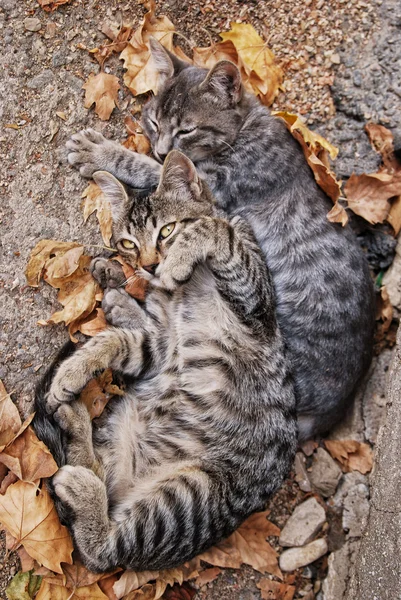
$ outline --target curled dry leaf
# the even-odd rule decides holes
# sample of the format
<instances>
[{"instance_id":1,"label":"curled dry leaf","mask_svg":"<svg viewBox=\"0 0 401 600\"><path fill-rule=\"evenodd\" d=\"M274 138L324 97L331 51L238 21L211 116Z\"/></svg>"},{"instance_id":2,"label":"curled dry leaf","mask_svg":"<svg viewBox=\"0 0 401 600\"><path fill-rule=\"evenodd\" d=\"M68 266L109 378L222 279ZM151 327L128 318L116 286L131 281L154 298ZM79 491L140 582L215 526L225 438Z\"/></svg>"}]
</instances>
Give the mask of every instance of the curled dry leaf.
<instances>
[{"instance_id":1,"label":"curled dry leaf","mask_svg":"<svg viewBox=\"0 0 401 600\"><path fill-rule=\"evenodd\" d=\"M261 591L261 596L262 600L293 600L296 588L293 586L278 582L270 580L266 578L262 578L256 585Z\"/></svg>"},{"instance_id":2,"label":"curled dry leaf","mask_svg":"<svg viewBox=\"0 0 401 600\"><path fill-rule=\"evenodd\" d=\"M77 588L72 591L63 585L62 581L55 578L43 578L39 592L34 600L108 600L108 597L102 592L97 583L82 587Z\"/></svg>"},{"instance_id":3,"label":"curled dry leaf","mask_svg":"<svg viewBox=\"0 0 401 600\"><path fill-rule=\"evenodd\" d=\"M110 202L106 198L100 187L95 182L91 181L81 196L84 200L83 204L84 220L85 223L91 214L96 211L96 215L100 226L101 235L106 246L110 246L110 242L112 234L112 219Z\"/></svg>"},{"instance_id":4,"label":"curled dry leaf","mask_svg":"<svg viewBox=\"0 0 401 600\"><path fill-rule=\"evenodd\" d=\"M370 142L374 149L381 155L383 163L386 169L390 171L392 170L396 170L397 162L394 153L393 135L390 130L381 125L372 123L368 123L365 127Z\"/></svg>"},{"instance_id":5,"label":"curled dry leaf","mask_svg":"<svg viewBox=\"0 0 401 600\"><path fill-rule=\"evenodd\" d=\"M6 447L4 451L0 453L0 462L8 467L21 481L34 482L43 477L49 477L55 473L58 469L57 465L45 444L38 439L31 427L28 427L25 431Z\"/></svg>"},{"instance_id":6,"label":"curled dry leaf","mask_svg":"<svg viewBox=\"0 0 401 600\"><path fill-rule=\"evenodd\" d=\"M47 12L52 12L56 10L61 5L69 3L72 0L37 0L39 5L41 6L41 8Z\"/></svg>"},{"instance_id":7,"label":"curled dry leaf","mask_svg":"<svg viewBox=\"0 0 401 600\"><path fill-rule=\"evenodd\" d=\"M28 285L32 287L38 287L46 266L51 258L64 256L68 251L74 248L83 248L83 246L75 242L63 242L56 240L43 239L37 244L31 252L29 261L25 273Z\"/></svg>"},{"instance_id":8,"label":"curled dry leaf","mask_svg":"<svg viewBox=\"0 0 401 600\"><path fill-rule=\"evenodd\" d=\"M61 562L72 563L71 555L73 550L72 540L67 529L61 525L56 510L47 490L44 486L40 489L29 483L19 481L9 487L5 495L0 497L0 521L15 539L18 544L22 544L30 556L38 561L38 563L58 573L62 573Z\"/></svg>"},{"instance_id":9,"label":"curled dry leaf","mask_svg":"<svg viewBox=\"0 0 401 600\"><path fill-rule=\"evenodd\" d=\"M150 91L157 93L158 87L159 75L154 66L149 46L149 38L151 36L158 40L161 44L171 51L173 51L173 35L175 31L174 25L166 16L162 15L156 17L155 12L156 5L155 0L150 0L143 4L148 10L140 27L136 30L123 51L119 57L123 60L126 71L124 78L124 83L134 95L144 94Z\"/></svg>"},{"instance_id":10,"label":"curled dry leaf","mask_svg":"<svg viewBox=\"0 0 401 600\"><path fill-rule=\"evenodd\" d=\"M4 385L0 379L0 451L2 451L7 444L12 441L12 440L19 431L21 424L21 419L17 408L11 399L10 395L6 391Z\"/></svg>"},{"instance_id":11,"label":"curled dry leaf","mask_svg":"<svg viewBox=\"0 0 401 600\"><path fill-rule=\"evenodd\" d=\"M123 146L134 152L137 152L141 154L149 154L151 150L151 145L149 139L142 133L142 129L139 124L133 120L128 116L127 116L124 121L127 131L129 135L127 139L123 142Z\"/></svg>"},{"instance_id":12,"label":"curled dry leaf","mask_svg":"<svg viewBox=\"0 0 401 600\"><path fill-rule=\"evenodd\" d=\"M235 48L238 54L238 65L242 73L245 87L250 91L258 95L264 104L269 105L274 101L283 80L283 73L280 67L276 64L273 52L267 47L267 43L262 39L251 24L238 23L232 22L230 31L222 33L219 36L225 41L231 41Z\"/></svg>"},{"instance_id":13,"label":"curled dry leaf","mask_svg":"<svg viewBox=\"0 0 401 600\"><path fill-rule=\"evenodd\" d=\"M358 175L352 174L345 186L344 190L349 206L353 212L359 215L372 224L381 223L388 218L391 204L390 199L401 195L401 171L397 173L390 173L382 170L376 173Z\"/></svg>"},{"instance_id":14,"label":"curled dry leaf","mask_svg":"<svg viewBox=\"0 0 401 600\"><path fill-rule=\"evenodd\" d=\"M152 600L161 598L165 591L168 585L173 586L176 582L180 585L186 580L198 576L198 568L199 562L196 558L175 569L155 571L145 571L139 572L127 570L122 575L118 581L114 584L113 589L118 599L125 598L127 594L139 589L144 590L144 586L150 582L155 580L155 584L149 587L146 592L149 596L153 592Z\"/></svg>"},{"instance_id":15,"label":"curled dry leaf","mask_svg":"<svg viewBox=\"0 0 401 600\"><path fill-rule=\"evenodd\" d=\"M73 326L70 325L69 330L71 336L77 331L79 331L85 335L92 337L103 331L107 328L107 324L104 312L101 308L96 308L89 316L85 317L81 320L75 322Z\"/></svg>"},{"instance_id":16,"label":"curled dry leaf","mask_svg":"<svg viewBox=\"0 0 401 600\"><path fill-rule=\"evenodd\" d=\"M193 48L193 63L197 66L204 68L210 69L218 62L222 60L229 60L238 66L238 54L236 48L230 39L226 41L217 43L205 48Z\"/></svg>"},{"instance_id":17,"label":"curled dry leaf","mask_svg":"<svg viewBox=\"0 0 401 600\"><path fill-rule=\"evenodd\" d=\"M120 396L125 393L116 385L112 383L113 377L111 368L107 369L96 378L90 380L80 394L80 400L85 404L92 419L100 416L109 400L113 396Z\"/></svg>"},{"instance_id":18,"label":"curled dry leaf","mask_svg":"<svg viewBox=\"0 0 401 600\"><path fill-rule=\"evenodd\" d=\"M191 587L187 582L186 582L181 585L175 584L172 588L168 588L164 594L163 597L164 600L192 600L196 594L196 590Z\"/></svg>"},{"instance_id":19,"label":"curled dry leaf","mask_svg":"<svg viewBox=\"0 0 401 600\"><path fill-rule=\"evenodd\" d=\"M339 461L346 471L357 470L363 474L367 473L372 469L373 461L373 454L372 450L368 444L359 442L354 440L325 440L324 444L333 458Z\"/></svg>"},{"instance_id":20,"label":"curled dry leaf","mask_svg":"<svg viewBox=\"0 0 401 600\"><path fill-rule=\"evenodd\" d=\"M332 210L328 213L328 219L332 222L340 222L343 226L348 222L348 217L345 210L338 202L340 196L341 190L340 184L337 180L329 165L328 155L334 160L338 153L338 149L331 144L324 138L308 129L301 119L295 114L285 112L275 111L272 114L283 119L287 127L293 136L300 144L302 148L306 159L313 172L316 182L331 199L335 205Z\"/></svg>"},{"instance_id":21,"label":"curled dry leaf","mask_svg":"<svg viewBox=\"0 0 401 600\"><path fill-rule=\"evenodd\" d=\"M218 544L199 556L200 559L213 565L221 567L238 568L244 563L249 565L258 571L262 573L268 572L276 576L281 577L281 572L278 566L277 557L277 553L265 539L269 536L278 536L280 532L279 528L266 519L270 511L264 511L255 514L250 517L226 540Z\"/></svg>"},{"instance_id":22,"label":"curled dry leaf","mask_svg":"<svg viewBox=\"0 0 401 600\"><path fill-rule=\"evenodd\" d=\"M101 28L102 33L103 33L112 40L112 43L104 44L98 48L94 49L90 51L102 67L104 63L113 53L119 53L124 50L132 33L132 28L123 24L118 28L105 22Z\"/></svg>"},{"instance_id":23,"label":"curled dry leaf","mask_svg":"<svg viewBox=\"0 0 401 600\"><path fill-rule=\"evenodd\" d=\"M196 577L195 583L200 587L201 587L215 580L218 576L222 572L220 568L216 567L212 567L201 572L197 578Z\"/></svg>"},{"instance_id":24,"label":"curled dry leaf","mask_svg":"<svg viewBox=\"0 0 401 600\"><path fill-rule=\"evenodd\" d=\"M118 90L121 88L117 77L113 75L101 72L96 75L92 73L82 87L85 91L85 100L84 104L85 108L89 108L95 103L95 112L101 120L108 120L116 105L118 107Z\"/></svg>"}]
</instances>

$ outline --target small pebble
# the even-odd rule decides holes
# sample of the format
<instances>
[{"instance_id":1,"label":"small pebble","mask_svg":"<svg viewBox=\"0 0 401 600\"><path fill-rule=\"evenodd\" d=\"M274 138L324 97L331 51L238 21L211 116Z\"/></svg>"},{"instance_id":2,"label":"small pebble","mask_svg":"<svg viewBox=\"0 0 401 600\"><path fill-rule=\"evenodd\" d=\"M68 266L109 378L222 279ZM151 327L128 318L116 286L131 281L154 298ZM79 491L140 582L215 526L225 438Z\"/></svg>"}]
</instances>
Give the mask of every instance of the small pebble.
<instances>
[{"instance_id":1,"label":"small pebble","mask_svg":"<svg viewBox=\"0 0 401 600\"><path fill-rule=\"evenodd\" d=\"M32 32L36 32L40 30L42 26L40 20L36 18L30 18L28 17L24 19L24 26L26 30Z\"/></svg>"},{"instance_id":2,"label":"small pebble","mask_svg":"<svg viewBox=\"0 0 401 600\"><path fill-rule=\"evenodd\" d=\"M302 547L285 550L280 556L279 561L280 568L285 572L293 571L299 568L307 565L317 560L328 552L328 547L325 539L321 538L310 543Z\"/></svg>"}]
</instances>

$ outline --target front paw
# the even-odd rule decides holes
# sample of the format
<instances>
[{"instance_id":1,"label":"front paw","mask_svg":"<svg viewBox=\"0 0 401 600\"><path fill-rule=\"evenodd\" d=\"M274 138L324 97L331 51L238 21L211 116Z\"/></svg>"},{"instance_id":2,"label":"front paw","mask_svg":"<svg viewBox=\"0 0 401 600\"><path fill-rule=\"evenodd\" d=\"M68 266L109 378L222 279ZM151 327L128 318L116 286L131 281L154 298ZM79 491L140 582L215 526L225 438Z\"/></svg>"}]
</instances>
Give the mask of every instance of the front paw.
<instances>
[{"instance_id":1,"label":"front paw","mask_svg":"<svg viewBox=\"0 0 401 600\"><path fill-rule=\"evenodd\" d=\"M95 171L103 169L107 167L108 156L114 145L114 143L108 140L100 133L92 129L87 129L73 135L67 142L66 146L69 151L67 158L69 163L79 170L81 175L85 177L90 178Z\"/></svg>"},{"instance_id":2,"label":"front paw","mask_svg":"<svg viewBox=\"0 0 401 600\"><path fill-rule=\"evenodd\" d=\"M102 302L102 306L106 319L111 325L115 327L133 329L143 326L145 317L143 311L138 304L135 299L130 296L122 289L106 289Z\"/></svg>"},{"instance_id":3,"label":"front paw","mask_svg":"<svg viewBox=\"0 0 401 600\"><path fill-rule=\"evenodd\" d=\"M88 377L82 368L82 363L74 357L61 364L55 375L49 391L46 396L46 406L48 413L54 413L63 403L72 403L85 386L90 377Z\"/></svg>"},{"instance_id":4,"label":"front paw","mask_svg":"<svg viewBox=\"0 0 401 600\"><path fill-rule=\"evenodd\" d=\"M90 417L89 413L84 403L80 399L68 404L66 403L61 404L53 415L56 422L57 422L61 429L69 433L75 439L81 439L86 441L87 437L90 437L92 433Z\"/></svg>"},{"instance_id":5,"label":"front paw","mask_svg":"<svg viewBox=\"0 0 401 600\"><path fill-rule=\"evenodd\" d=\"M108 259L101 257L95 257L90 264L90 271L95 280L98 282L103 289L110 288L118 288L123 286L126 280L122 267L117 261Z\"/></svg>"},{"instance_id":6,"label":"front paw","mask_svg":"<svg viewBox=\"0 0 401 600\"><path fill-rule=\"evenodd\" d=\"M98 516L107 506L107 498L105 485L89 468L78 466L64 465L53 477L53 483L55 492L59 499L73 511L76 518L80 519L91 518L92 514Z\"/></svg>"},{"instance_id":7,"label":"front paw","mask_svg":"<svg viewBox=\"0 0 401 600\"><path fill-rule=\"evenodd\" d=\"M159 269L159 273L155 273L159 275L158 284L157 279L151 282L169 291L174 291L181 285L187 282L190 278L194 269L194 264L186 263L181 256L181 260L172 260L169 256Z\"/></svg>"}]
</instances>

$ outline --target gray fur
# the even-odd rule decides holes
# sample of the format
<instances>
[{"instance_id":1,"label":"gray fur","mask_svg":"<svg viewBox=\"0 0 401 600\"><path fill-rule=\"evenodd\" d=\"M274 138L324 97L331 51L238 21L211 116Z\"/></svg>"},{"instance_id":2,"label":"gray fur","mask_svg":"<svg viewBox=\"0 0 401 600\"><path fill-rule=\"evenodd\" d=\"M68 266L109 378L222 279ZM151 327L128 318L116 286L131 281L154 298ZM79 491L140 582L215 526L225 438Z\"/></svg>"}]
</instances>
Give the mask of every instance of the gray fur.
<instances>
[{"instance_id":1,"label":"gray fur","mask_svg":"<svg viewBox=\"0 0 401 600\"><path fill-rule=\"evenodd\" d=\"M65 452L68 462L54 475L53 484L63 514L73 514L69 522L76 545L86 566L93 571L106 571L119 566L138 570L169 568L179 565L231 533L250 513L263 508L268 497L278 489L291 466L295 454L297 437L295 398L289 366L276 320L273 289L265 262L249 225L239 216L228 219L220 215L205 184L198 178L191 162L178 152L172 152L167 158L158 192L145 199L126 195L121 185L107 173L95 177L108 195L113 194L113 242L127 261L150 280L150 290L142 307L117 286L106 290L105 303L119 308L119 300L132 317L128 328L111 328L92 339L57 368L45 404L69 439ZM130 377L125 396L111 402L92 435L89 418L82 415L82 407L74 400L93 374L107 367ZM91 270L102 283L110 276L114 287L119 279L117 268L98 258ZM175 223L175 228L163 241L158 234L165 225ZM154 274L143 270L150 260L158 265ZM122 240L135 240L136 248L125 249ZM46 443L46 427L42 423L42 437Z\"/></svg>"},{"instance_id":2,"label":"gray fur","mask_svg":"<svg viewBox=\"0 0 401 600\"><path fill-rule=\"evenodd\" d=\"M143 111L143 126L152 143L154 155L162 162L168 151L175 147L190 157L213 191L219 206L231 215L240 214L252 227L266 258L276 291L278 320L293 364L301 440L328 431L343 415L371 361L374 323L374 294L367 263L350 228L328 222L326 216L332 204L316 183L299 145L292 137L281 120L273 117L255 98L243 92L238 94L233 65L225 69L220 62L210 73L174 59L174 73L165 83L159 94L148 102ZM70 150L69 161L88 177L95 168L106 169L122 181L134 187L151 187L159 177L161 164L146 157L146 171L138 173L144 158L106 140L91 142L91 131L83 131L66 144ZM165 53L167 61L174 58ZM158 61L163 50L159 48Z\"/></svg>"}]
</instances>

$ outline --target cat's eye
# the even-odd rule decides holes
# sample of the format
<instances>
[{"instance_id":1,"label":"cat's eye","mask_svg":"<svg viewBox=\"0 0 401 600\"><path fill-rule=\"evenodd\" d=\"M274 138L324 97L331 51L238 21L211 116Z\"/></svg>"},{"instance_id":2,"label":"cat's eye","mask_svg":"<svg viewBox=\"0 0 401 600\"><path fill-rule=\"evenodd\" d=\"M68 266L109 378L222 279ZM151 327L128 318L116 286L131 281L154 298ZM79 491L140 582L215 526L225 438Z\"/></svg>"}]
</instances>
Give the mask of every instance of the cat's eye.
<instances>
[{"instance_id":1,"label":"cat's eye","mask_svg":"<svg viewBox=\"0 0 401 600\"><path fill-rule=\"evenodd\" d=\"M175 227L175 223L171 223L162 227L159 233L159 239L165 239L170 236L170 234L174 231Z\"/></svg>"},{"instance_id":2,"label":"cat's eye","mask_svg":"<svg viewBox=\"0 0 401 600\"><path fill-rule=\"evenodd\" d=\"M134 249L136 246L136 244L130 240L127 239L123 239L121 242L122 246L127 249Z\"/></svg>"},{"instance_id":3,"label":"cat's eye","mask_svg":"<svg viewBox=\"0 0 401 600\"><path fill-rule=\"evenodd\" d=\"M182 136L188 135L189 134L193 132L197 129L197 126L192 126L194 127L189 127L185 129L180 129L177 133L177 135Z\"/></svg>"},{"instance_id":4,"label":"cat's eye","mask_svg":"<svg viewBox=\"0 0 401 600\"><path fill-rule=\"evenodd\" d=\"M158 123L149 117L148 116L148 121L151 128L155 132L157 132L159 128L158 125Z\"/></svg>"}]
</instances>

